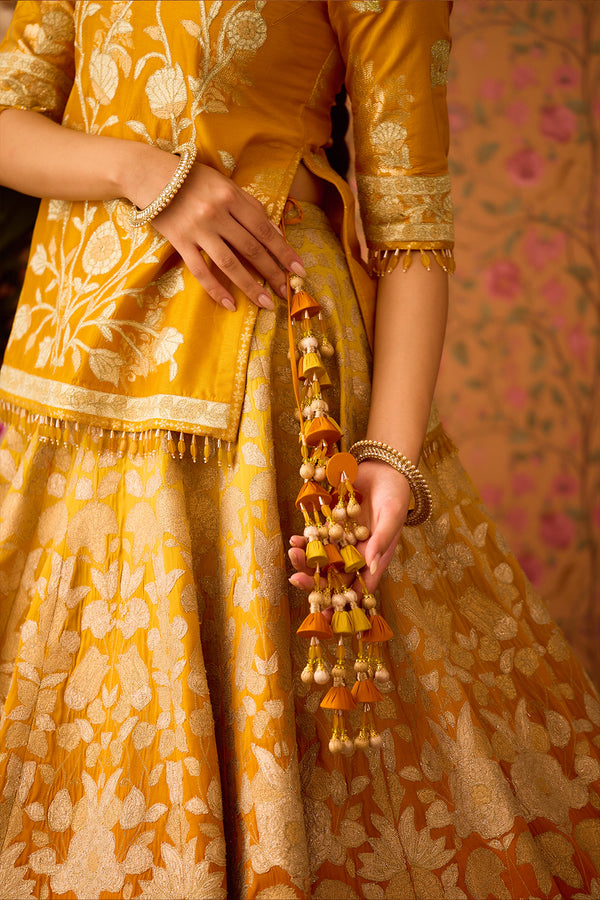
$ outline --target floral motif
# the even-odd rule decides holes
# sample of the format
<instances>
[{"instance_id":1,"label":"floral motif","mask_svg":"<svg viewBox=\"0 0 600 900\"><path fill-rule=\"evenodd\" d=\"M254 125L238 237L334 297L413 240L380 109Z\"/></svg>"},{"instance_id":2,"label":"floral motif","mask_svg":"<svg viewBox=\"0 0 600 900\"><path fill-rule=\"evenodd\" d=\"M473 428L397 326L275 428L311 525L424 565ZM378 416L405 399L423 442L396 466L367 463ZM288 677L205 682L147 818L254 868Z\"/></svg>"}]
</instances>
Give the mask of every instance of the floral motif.
<instances>
[{"instance_id":1,"label":"floral motif","mask_svg":"<svg viewBox=\"0 0 600 900\"><path fill-rule=\"evenodd\" d=\"M452 127L451 158L454 196L464 237L449 324L447 361L439 392L441 410L494 517L499 520L520 561L577 648L593 677L600 678L597 648L599 626L600 518L595 517L600 489L599 431L593 423L600 404L596 371L599 359L600 267L589 224L597 218L600 167L589 163L600 147L600 120L593 110L600 60L594 45L600 23L600 9L594 4L574 5L567 2L518 4L492 1L480 4L456 3L453 15L453 75L448 85ZM508 484L506 472L530 476L527 498L527 528L515 507L520 505L521 488ZM560 473L577 486L568 497L557 493L555 483ZM496 83L481 82L480 67L484 57Z\"/></svg>"}]
</instances>

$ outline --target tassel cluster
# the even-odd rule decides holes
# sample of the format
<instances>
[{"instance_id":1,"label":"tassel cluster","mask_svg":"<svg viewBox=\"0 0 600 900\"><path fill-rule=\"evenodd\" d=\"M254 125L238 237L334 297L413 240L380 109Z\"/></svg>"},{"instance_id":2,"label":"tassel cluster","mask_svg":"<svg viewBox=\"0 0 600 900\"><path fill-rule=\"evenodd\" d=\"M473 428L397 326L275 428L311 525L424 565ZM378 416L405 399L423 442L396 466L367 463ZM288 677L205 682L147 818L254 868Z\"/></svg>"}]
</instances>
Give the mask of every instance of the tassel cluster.
<instances>
[{"instance_id":1,"label":"tassel cluster","mask_svg":"<svg viewBox=\"0 0 600 900\"><path fill-rule=\"evenodd\" d=\"M199 436L181 431L177 432L158 428L144 430L140 432L103 428L98 426L82 424L62 418L30 412L6 401L0 401L0 421L14 428L27 437L37 432L41 441L55 446L93 448L97 452L110 451L121 457L149 456L161 452L166 452L174 459L191 458L195 464L199 460L206 462L215 457L220 468L233 467L235 447L232 443L207 435Z\"/></svg>"},{"instance_id":2,"label":"tassel cluster","mask_svg":"<svg viewBox=\"0 0 600 900\"><path fill-rule=\"evenodd\" d=\"M356 545L368 539L370 530L360 522L360 497L353 484L358 472L358 464L352 455L337 449L342 433L339 425L329 414L329 407L324 395L329 384L324 361L334 355L334 349L322 330L321 305L304 290L302 278L293 275L290 279L289 315L290 321L290 356L294 370L294 385L299 412L302 461L299 472L303 482L295 504L303 516L307 566L314 571L314 586L308 597L309 612L296 632L309 640L308 659L300 677L305 684L331 685L321 702L321 707L332 711L333 719L329 750L334 753L352 754L356 748L380 747L382 740L376 728L373 713L374 704L383 698L377 686L390 679L382 658L381 645L392 638L392 631L377 610L377 599L367 589L361 573L367 563ZM346 664L347 644L355 641L354 684L349 688L349 672ZM353 738L349 732L348 713L360 708L360 728ZM336 645L334 665L329 669L324 644L334 641ZM349 586L343 575L352 574L361 593Z\"/></svg>"}]
</instances>

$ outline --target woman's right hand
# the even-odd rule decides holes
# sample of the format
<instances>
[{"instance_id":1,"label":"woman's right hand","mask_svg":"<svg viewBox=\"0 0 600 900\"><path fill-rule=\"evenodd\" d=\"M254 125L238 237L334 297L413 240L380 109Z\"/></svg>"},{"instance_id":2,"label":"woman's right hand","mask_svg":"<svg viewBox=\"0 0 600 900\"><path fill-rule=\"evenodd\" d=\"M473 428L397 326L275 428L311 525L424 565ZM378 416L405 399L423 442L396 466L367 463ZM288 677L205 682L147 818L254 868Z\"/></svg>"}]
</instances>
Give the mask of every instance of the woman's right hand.
<instances>
[{"instance_id":1,"label":"woman's right hand","mask_svg":"<svg viewBox=\"0 0 600 900\"><path fill-rule=\"evenodd\" d=\"M179 253L191 272L215 302L231 310L235 309L234 298L223 282L210 271L201 251L208 255L222 273L259 307L273 308L273 301L265 287L260 284L241 261L240 257L253 267L280 296L286 297L285 270L305 276L301 260L269 219L261 203L236 185L233 181L210 166L195 163L180 190L168 206L151 223L167 239ZM163 157L153 156L159 165L153 168L152 177L139 182L133 202L141 208L150 203L170 179L178 161L172 154L158 151Z\"/></svg>"}]
</instances>

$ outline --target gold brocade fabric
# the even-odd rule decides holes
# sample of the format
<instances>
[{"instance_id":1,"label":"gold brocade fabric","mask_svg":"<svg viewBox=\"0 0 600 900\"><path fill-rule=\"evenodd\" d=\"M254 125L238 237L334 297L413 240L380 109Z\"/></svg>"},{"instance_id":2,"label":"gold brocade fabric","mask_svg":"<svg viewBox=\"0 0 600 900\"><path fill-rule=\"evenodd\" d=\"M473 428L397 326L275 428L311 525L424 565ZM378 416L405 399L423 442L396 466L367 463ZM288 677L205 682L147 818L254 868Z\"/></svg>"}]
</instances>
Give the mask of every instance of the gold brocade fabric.
<instances>
[{"instance_id":1,"label":"gold brocade fabric","mask_svg":"<svg viewBox=\"0 0 600 900\"><path fill-rule=\"evenodd\" d=\"M358 138L357 169L366 186L361 200L367 238L374 246L451 248L453 239L447 171L448 136L445 85L449 42L447 2L431 2L424 17L419 2L363 4L250 0L223 3L194 0L101 0L21 0L0 53L0 107L36 110L74 130L152 144L174 152L190 141L198 148L198 161L216 168L260 201L274 221L278 221L300 161L338 187L345 215L341 235L368 330L373 320L374 288L360 265L351 190L330 168L323 148L330 144L330 107L345 78L353 104ZM235 290L238 310L234 315L215 304L183 265L171 245L149 225L136 230L129 224L130 203L116 199L102 203L43 200L33 240L31 261L0 378L0 398L13 407L48 417L127 432L167 429L236 440L256 307Z\"/></svg>"},{"instance_id":2,"label":"gold brocade fabric","mask_svg":"<svg viewBox=\"0 0 600 900\"><path fill-rule=\"evenodd\" d=\"M424 527L406 530L380 590L382 611L395 634L384 659L393 679L376 709L384 749L341 759L328 754L328 714L318 707L325 688L301 684L307 644L294 634L306 611L300 594L289 588L284 561L286 537L300 525L292 501L298 486L299 454L287 349L286 311L282 302L275 312L260 311L251 345L238 448L233 469L171 459L165 452L138 458L97 451L90 433L81 447L56 447L9 428L0 451L0 536L1 689L6 701L0 731L0 886L6 898L155 898L285 900L289 898L407 898L455 900L598 897L600 890L600 701L485 512L440 424L432 417L421 466L434 496L433 518ZM337 366L330 367L332 409L351 439L362 436L369 397L369 351L361 315L341 250L322 212L305 205L303 222L288 227L288 237L308 266L308 287L324 306L327 334L336 347Z\"/></svg>"}]
</instances>

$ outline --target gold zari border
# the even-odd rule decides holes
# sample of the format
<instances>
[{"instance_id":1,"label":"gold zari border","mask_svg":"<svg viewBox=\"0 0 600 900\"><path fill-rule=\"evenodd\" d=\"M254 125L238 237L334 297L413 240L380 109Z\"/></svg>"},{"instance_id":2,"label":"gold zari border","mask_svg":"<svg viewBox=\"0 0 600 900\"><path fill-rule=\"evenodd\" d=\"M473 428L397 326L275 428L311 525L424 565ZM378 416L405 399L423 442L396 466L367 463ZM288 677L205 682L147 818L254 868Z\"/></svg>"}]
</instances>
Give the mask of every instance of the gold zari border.
<instances>
[{"instance_id":1,"label":"gold zari border","mask_svg":"<svg viewBox=\"0 0 600 900\"><path fill-rule=\"evenodd\" d=\"M151 428L167 429L202 434L224 432L229 424L230 404L201 399L162 394L145 397L130 397L97 391L75 385L67 385L20 371L5 364L0 373L0 391L8 401L40 414L57 418L66 418L107 429L115 428L133 431Z\"/></svg>"}]
</instances>

